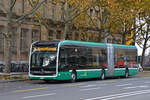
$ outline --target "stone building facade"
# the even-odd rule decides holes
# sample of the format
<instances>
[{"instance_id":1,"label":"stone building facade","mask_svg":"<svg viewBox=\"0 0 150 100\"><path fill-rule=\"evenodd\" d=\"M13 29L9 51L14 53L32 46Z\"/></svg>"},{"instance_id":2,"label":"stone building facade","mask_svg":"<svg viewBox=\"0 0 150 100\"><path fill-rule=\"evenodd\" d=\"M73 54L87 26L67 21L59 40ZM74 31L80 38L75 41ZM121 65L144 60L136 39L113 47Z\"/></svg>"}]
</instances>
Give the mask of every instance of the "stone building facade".
<instances>
[{"instance_id":1,"label":"stone building facade","mask_svg":"<svg viewBox=\"0 0 150 100\"><path fill-rule=\"evenodd\" d=\"M40 24L33 20L34 14L31 14L31 15L24 19L23 23L18 26L17 25L15 26L14 24L14 27L12 31L15 33L11 38L12 40L12 51L11 51L13 55L12 56L12 61L15 62L28 62L30 46L32 42L42 40L53 40L55 39L62 40L64 27L55 27L55 25L51 25L50 27L54 29L50 30L48 30L43 26L40 25ZM43 10L44 9L43 13L43 17L53 19L53 21L58 20L64 20L63 9L57 5L53 4L45 4L48 6L42 6ZM31 8L29 5L28 0L17 0L16 4L15 5L13 13L15 17L14 16L14 20L21 16L27 12L31 10ZM7 22L8 22L7 19L6 13L1 7L0 10L0 33L2 33L6 32ZM5 38L3 34L0 34L0 64L4 64L4 46L6 46L4 42L5 42ZM100 42L117 43L121 43L121 36L117 35L119 36L109 36L105 39ZM83 40L79 38L79 36L76 31L72 30L70 34L67 36L70 36L72 40ZM3 3L6 8L9 0L2 0L4 1L0 3ZM49 8L44 8L47 7Z\"/></svg>"}]
</instances>

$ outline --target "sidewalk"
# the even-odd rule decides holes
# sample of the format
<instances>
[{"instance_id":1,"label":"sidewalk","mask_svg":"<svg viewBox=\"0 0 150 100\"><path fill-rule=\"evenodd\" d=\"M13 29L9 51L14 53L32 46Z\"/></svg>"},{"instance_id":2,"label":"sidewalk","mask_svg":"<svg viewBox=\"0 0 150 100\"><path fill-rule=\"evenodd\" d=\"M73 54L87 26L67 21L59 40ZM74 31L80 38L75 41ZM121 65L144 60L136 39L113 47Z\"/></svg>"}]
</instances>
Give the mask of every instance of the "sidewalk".
<instances>
[{"instance_id":1,"label":"sidewalk","mask_svg":"<svg viewBox=\"0 0 150 100\"><path fill-rule=\"evenodd\" d=\"M139 72L139 74L137 75L145 77L150 77L150 71L142 71L144 72Z\"/></svg>"},{"instance_id":2,"label":"sidewalk","mask_svg":"<svg viewBox=\"0 0 150 100\"><path fill-rule=\"evenodd\" d=\"M0 73L0 83L14 82L19 81L24 81L29 80L28 77L28 73L8 73L10 74L6 73Z\"/></svg>"}]
</instances>

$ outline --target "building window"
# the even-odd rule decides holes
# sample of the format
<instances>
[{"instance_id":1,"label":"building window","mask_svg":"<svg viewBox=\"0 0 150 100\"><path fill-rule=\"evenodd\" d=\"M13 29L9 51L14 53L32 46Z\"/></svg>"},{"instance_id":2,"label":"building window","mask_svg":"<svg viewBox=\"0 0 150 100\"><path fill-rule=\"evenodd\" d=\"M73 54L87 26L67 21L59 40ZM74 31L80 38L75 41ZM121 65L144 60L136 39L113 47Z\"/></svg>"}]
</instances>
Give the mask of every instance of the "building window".
<instances>
[{"instance_id":1,"label":"building window","mask_svg":"<svg viewBox=\"0 0 150 100\"><path fill-rule=\"evenodd\" d=\"M90 12L90 17L92 17L94 12L94 11L91 7Z\"/></svg>"},{"instance_id":2,"label":"building window","mask_svg":"<svg viewBox=\"0 0 150 100\"><path fill-rule=\"evenodd\" d=\"M21 41L20 48L21 52L28 52L28 36L27 38L28 29L26 29L22 28L21 31Z\"/></svg>"},{"instance_id":3,"label":"building window","mask_svg":"<svg viewBox=\"0 0 150 100\"><path fill-rule=\"evenodd\" d=\"M40 39L40 34L39 30L33 29L32 32L32 42L39 41Z\"/></svg>"},{"instance_id":4,"label":"building window","mask_svg":"<svg viewBox=\"0 0 150 100\"><path fill-rule=\"evenodd\" d=\"M4 35L3 31L4 27L0 27L0 52L2 52L3 54L4 50Z\"/></svg>"},{"instance_id":5,"label":"building window","mask_svg":"<svg viewBox=\"0 0 150 100\"><path fill-rule=\"evenodd\" d=\"M64 21L64 18L65 14L64 16L65 11L64 10L64 6L62 6L61 9L62 13L61 14L61 21Z\"/></svg>"},{"instance_id":6,"label":"building window","mask_svg":"<svg viewBox=\"0 0 150 100\"><path fill-rule=\"evenodd\" d=\"M22 0L22 14L24 14L24 10L25 12L27 2L26 1L28 0Z\"/></svg>"},{"instance_id":7,"label":"building window","mask_svg":"<svg viewBox=\"0 0 150 100\"><path fill-rule=\"evenodd\" d=\"M47 9L48 9L46 5L46 3L44 3L43 6L43 17L46 18L47 13Z\"/></svg>"},{"instance_id":8,"label":"building window","mask_svg":"<svg viewBox=\"0 0 150 100\"><path fill-rule=\"evenodd\" d=\"M61 32L62 31L58 30L56 35L56 39L61 39L61 35L62 37L61 33Z\"/></svg>"},{"instance_id":9,"label":"building window","mask_svg":"<svg viewBox=\"0 0 150 100\"><path fill-rule=\"evenodd\" d=\"M79 40L79 35L76 31L75 36L75 40Z\"/></svg>"},{"instance_id":10,"label":"building window","mask_svg":"<svg viewBox=\"0 0 150 100\"><path fill-rule=\"evenodd\" d=\"M55 20L55 9L56 9L54 4L53 6L52 4L52 20Z\"/></svg>"},{"instance_id":11,"label":"building window","mask_svg":"<svg viewBox=\"0 0 150 100\"><path fill-rule=\"evenodd\" d=\"M52 40L53 38L53 31L51 30L49 30L48 35L48 40Z\"/></svg>"},{"instance_id":12,"label":"building window","mask_svg":"<svg viewBox=\"0 0 150 100\"><path fill-rule=\"evenodd\" d=\"M1 32L0 35L0 52L4 52L4 36Z\"/></svg>"}]
</instances>

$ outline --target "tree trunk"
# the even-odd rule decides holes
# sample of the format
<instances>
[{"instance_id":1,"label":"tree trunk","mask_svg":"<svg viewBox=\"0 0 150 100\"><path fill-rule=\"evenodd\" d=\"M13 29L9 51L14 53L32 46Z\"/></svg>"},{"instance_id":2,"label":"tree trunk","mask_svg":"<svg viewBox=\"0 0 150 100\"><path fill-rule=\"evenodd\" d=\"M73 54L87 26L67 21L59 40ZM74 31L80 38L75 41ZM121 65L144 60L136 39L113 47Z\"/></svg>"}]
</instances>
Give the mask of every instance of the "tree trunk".
<instances>
[{"instance_id":1,"label":"tree trunk","mask_svg":"<svg viewBox=\"0 0 150 100\"><path fill-rule=\"evenodd\" d=\"M124 32L122 35L122 44L125 44L126 42L126 34Z\"/></svg>"},{"instance_id":2,"label":"tree trunk","mask_svg":"<svg viewBox=\"0 0 150 100\"><path fill-rule=\"evenodd\" d=\"M11 53L11 34L12 36L11 32L12 34L11 28L12 30L12 26L11 22L10 24L11 20L8 20L7 31L8 32L4 35L6 35L5 38L5 44L4 49L5 63L5 67L4 72L6 73L10 73L11 61L12 54Z\"/></svg>"},{"instance_id":3,"label":"tree trunk","mask_svg":"<svg viewBox=\"0 0 150 100\"><path fill-rule=\"evenodd\" d=\"M68 39L67 38L67 34L69 33L69 23L65 23L64 34L64 40Z\"/></svg>"},{"instance_id":4,"label":"tree trunk","mask_svg":"<svg viewBox=\"0 0 150 100\"><path fill-rule=\"evenodd\" d=\"M10 0L10 5L8 6L10 6L9 10L7 14L8 23L7 24L7 29L5 34L5 38L4 53L5 65L4 72L6 73L10 73L11 63L11 56L12 58L11 49L11 42L12 28L13 20L12 22L13 11L13 7L15 2L12 0Z\"/></svg>"},{"instance_id":5,"label":"tree trunk","mask_svg":"<svg viewBox=\"0 0 150 100\"><path fill-rule=\"evenodd\" d=\"M146 43L144 43L142 54L141 61L141 66L144 67L144 61L146 48Z\"/></svg>"},{"instance_id":6,"label":"tree trunk","mask_svg":"<svg viewBox=\"0 0 150 100\"><path fill-rule=\"evenodd\" d=\"M147 25L147 30L145 39L143 47L142 55L141 62L141 66L144 67L144 64L145 52L147 48L147 43L149 39L148 40L149 36L149 25Z\"/></svg>"},{"instance_id":7,"label":"tree trunk","mask_svg":"<svg viewBox=\"0 0 150 100\"><path fill-rule=\"evenodd\" d=\"M69 6L67 2L65 4L65 25L64 32L64 36L63 37L65 41L67 37L67 35L69 32L69 22L70 18L69 13Z\"/></svg>"},{"instance_id":8,"label":"tree trunk","mask_svg":"<svg viewBox=\"0 0 150 100\"><path fill-rule=\"evenodd\" d=\"M29 12L21 16L14 22L13 21L13 8L15 7L16 1L17 0L10 0L8 1L9 3L8 8L9 8L7 12L7 17L8 21L7 26L7 30L5 34L5 38L4 53L5 66L4 71L5 73L9 73L10 71L11 63L12 57L11 59L12 55L11 48L12 47L11 43L12 45L11 40L11 36L13 35L12 32L13 25L19 22L20 21L21 21L26 17L32 14L37 10L38 10L41 5L47 1L48 0L44 0L39 3L32 8Z\"/></svg>"},{"instance_id":9,"label":"tree trunk","mask_svg":"<svg viewBox=\"0 0 150 100\"><path fill-rule=\"evenodd\" d=\"M10 43L11 45L10 40L8 36L5 40L4 52L5 60L5 65L4 72L6 73L10 73L11 61L11 47Z\"/></svg>"}]
</instances>

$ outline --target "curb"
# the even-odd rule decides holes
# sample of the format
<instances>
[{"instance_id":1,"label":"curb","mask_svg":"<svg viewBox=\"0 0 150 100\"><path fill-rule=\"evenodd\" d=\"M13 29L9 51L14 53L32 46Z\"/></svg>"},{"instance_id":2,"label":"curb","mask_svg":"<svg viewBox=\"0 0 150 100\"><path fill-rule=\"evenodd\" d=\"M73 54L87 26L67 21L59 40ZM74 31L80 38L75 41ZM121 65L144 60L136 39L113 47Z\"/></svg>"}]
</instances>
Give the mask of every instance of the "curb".
<instances>
[{"instance_id":1,"label":"curb","mask_svg":"<svg viewBox=\"0 0 150 100\"><path fill-rule=\"evenodd\" d=\"M30 79L20 79L18 80L0 80L0 85L2 83L6 83L13 82L26 81Z\"/></svg>"},{"instance_id":2,"label":"curb","mask_svg":"<svg viewBox=\"0 0 150 100\"><path fill-rule=\"evenodd\" d=\"M0 71L0 75L9 75L7 76L16 75L28 75L28 73L24 72L26 73L1 73Z\"/></svg>"},{"instance_id":3,"label":"curb","mask_svg":"<svg viewBox=\"0 0 150 100\"><path fill-rule=\"evenodd\" d=\"M3 77L1 78L6 77L10 77L10 79L9 80L5 79L7 80L1 79L0 78L0 83L4 83L13 82L25 81L30 80L28 78L28 74L26 73L0 73L0 77ZM17 79L15 79L16 76ZM14 78L14 79L13 80L13 78Z\"/></svg>"}]
</instances>

